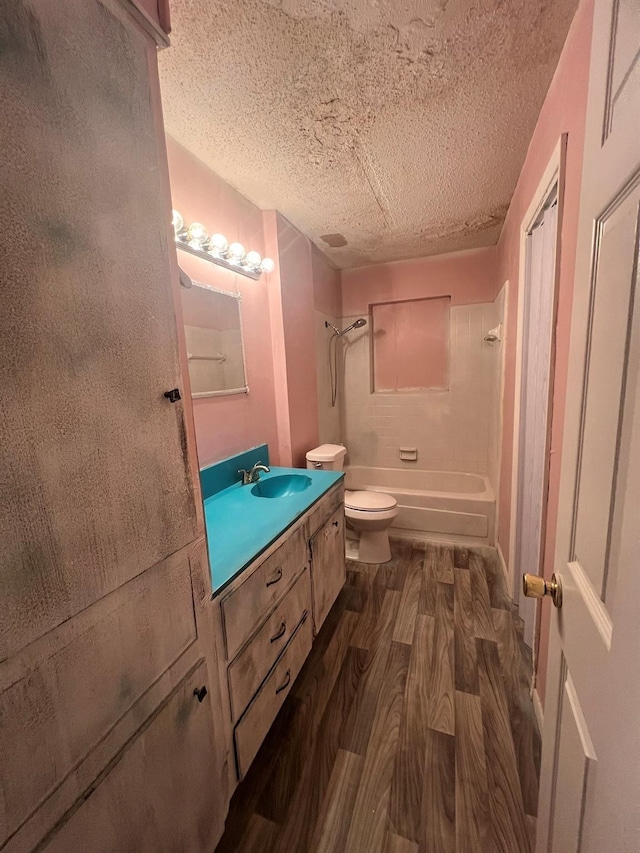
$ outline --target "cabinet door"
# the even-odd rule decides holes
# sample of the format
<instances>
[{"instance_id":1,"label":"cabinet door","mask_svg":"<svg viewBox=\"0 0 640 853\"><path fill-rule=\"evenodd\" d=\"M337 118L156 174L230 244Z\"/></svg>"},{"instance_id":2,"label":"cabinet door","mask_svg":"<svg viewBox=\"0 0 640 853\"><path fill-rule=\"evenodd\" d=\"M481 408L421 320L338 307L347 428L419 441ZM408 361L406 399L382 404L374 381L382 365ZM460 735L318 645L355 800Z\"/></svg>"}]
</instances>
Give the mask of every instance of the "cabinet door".
<instances>
[{"instance_id":1,"label":"cabinet door","mask_svg":"<svg viewBox=\"0 0 640 853\"><path fill-rule=\"evenodd\" d=\"M340 506L310 539L314 620L314 627L317 634L346 579L344 529L344 507Z\"/></svg>"},{"instance_id":2,"label":"cabinet door","mask_svg":"<svg viewBox=\"0 0 640 853\"><path fill-rule=\"evenodd\" d=\"M48 853L69 853L75 851L92 853L212 853L218 838L221 817L214 813L215 802L211 800L211 793L221 782L214 738L215 732L209 692L211 686L206 665L203 660L178 686L130 744L117 756L110 769L88 794L81 806L73 812L44 849Z\"/></svg>"},{"instance_id":3,"label":"cabinet door","mask_svg":"<svg viewBox=\"0 0 640 853\"><path fill-rule=\"evenodd\" d=\"M169 206L163 195L149 68L151 46L114 0L69 0L63 3L14 0L0 22L0 42L15 46L0 53L0 88L3 92L0 148L3 152L0 251L2 258L2 333L0 337L0 544L0 661L10 656L195 539L197 531L193 486L187 458L183 402L170 403L163 393L181 385L169 253Z\"/></svg>"}]
</instances>

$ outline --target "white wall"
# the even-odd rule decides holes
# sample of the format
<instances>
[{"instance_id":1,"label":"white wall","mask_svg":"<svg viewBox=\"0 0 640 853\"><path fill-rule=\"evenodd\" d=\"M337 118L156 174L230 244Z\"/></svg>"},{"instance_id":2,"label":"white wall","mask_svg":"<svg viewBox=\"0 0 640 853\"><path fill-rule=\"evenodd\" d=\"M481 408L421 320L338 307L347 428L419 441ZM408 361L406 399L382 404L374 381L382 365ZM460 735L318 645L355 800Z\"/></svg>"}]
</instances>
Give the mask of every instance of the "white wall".
<instances>
[{"instance_id":1,"label":"white wall","mask_svg":"<svg viewBox=\"0 0 640 853\"><path fill-rule=\"evenodd\" d=\"M341 439L348 447L350 464L487 473L496 483L501 344L491 345L483 341L484 335L499 322L500 303L496 302L451 306L450 366L450 386L448 391L372 394L370 376L370 326L349 333L343 346L344 367L340 390L342 413ZM400 462L399 446L418 447L417 463ZM342 317L343 326L352 323L355 317Z\"/></svg>"}]
</instances>

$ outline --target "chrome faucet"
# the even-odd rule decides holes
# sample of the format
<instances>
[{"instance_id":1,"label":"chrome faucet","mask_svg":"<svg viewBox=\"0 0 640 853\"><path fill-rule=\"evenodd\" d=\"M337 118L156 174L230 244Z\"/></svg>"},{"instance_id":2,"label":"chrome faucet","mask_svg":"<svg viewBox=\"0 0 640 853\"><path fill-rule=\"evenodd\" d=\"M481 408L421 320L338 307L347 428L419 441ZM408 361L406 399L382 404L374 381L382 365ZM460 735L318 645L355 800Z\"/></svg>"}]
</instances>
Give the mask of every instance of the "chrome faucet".
<instances>
[{"instance_id":1,"label":"chrome faucet","mask_svg":"<svg viewBox=\"0 0 640 853\"><path fill-rule=\"evenodd\" d=\"M237 472L242 475L242 485L248 485L258 481L259 477L259 472L262 471L266 473L270 473L270 469L259 461L254 464L250 471L243 469L241 469Z\"/></svg>"}]
</instances>

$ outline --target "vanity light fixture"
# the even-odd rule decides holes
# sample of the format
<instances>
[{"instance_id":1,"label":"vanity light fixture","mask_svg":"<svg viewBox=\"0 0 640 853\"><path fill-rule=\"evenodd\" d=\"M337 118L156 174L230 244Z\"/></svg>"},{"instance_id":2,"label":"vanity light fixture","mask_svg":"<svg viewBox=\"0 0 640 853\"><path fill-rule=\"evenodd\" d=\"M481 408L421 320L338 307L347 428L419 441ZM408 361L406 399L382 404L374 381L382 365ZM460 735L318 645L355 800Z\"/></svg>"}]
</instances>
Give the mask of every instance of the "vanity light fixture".
<instances>
[{"instance_id":1,"label":"vanity light fixture","mask_svg":"<svg viewBox=\"0 0 640 853\"><path fill-rule=\"evenodd\" d=\"M210 237L204 225L198 222L193 222L187 227L182 216L177 210L172 210L172 222L177 247L184 251L213 263L244 275L254 280L258 280L263 272L270 273L276 268L273 260L269 258L262 258L258 252L253 250L246 252L244 246L238 242L229 243L223 234L215 233Z\"/></svg>"}]
</instances>

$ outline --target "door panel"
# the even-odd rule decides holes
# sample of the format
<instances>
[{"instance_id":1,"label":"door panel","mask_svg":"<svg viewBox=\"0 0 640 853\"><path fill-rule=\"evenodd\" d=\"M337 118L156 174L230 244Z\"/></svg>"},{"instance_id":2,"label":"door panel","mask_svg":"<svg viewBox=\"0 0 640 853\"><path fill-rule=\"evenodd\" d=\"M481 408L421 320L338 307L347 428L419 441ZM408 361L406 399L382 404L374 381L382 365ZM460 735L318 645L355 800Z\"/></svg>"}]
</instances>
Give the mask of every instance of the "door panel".
<instances>
[{"instance_id":1,"label":"door panel","mask_svg":"<svg viewBox=\"0 0 640 853\"><path fill-rule=\"evenodd\" d=\"M636 180L625 188L596 223L594 245L594 273L591 297L592 308L587 343L584 413L581 431L580 458L574 545L574 559L580 561L598 594L608 600L615 584L615 566L609 571L609 540L615 482L618 469L619 438L626 394L625 384L635 302L638 207L640 199L640 181Z\"/></svg>"},{"instance_id":2,"label":"door panel","mask_svg":"<svg viewBox=\"0 0 640 853\"><path fill-rule=\"evenodd\" d=\"M640 575L637 565L640 548L640 305L637 297L640 194L640 91L637 78L640 19L638 0L599 0L595 3L571 335L555 565L563 586L563 605L551 617L537 841L537 853L579 850L583 853L636 853L640 848L638 805L640 801L640 681L638 629L640 622Z\"/></svg>"},{"instance_id":3,"label":"door panel","mask_svg":"<svg viewBox=\"0 0 640 853\"><path fill-rule=\"evenodd\" d=\"M314 616L314 630L318 633L329 611L345 582L346 576L344 531L344 507L340 506L318 531L313 536L310 541L312 559L311 574Z\"/></svg>"},{"instance_id":4,"label":"door panel","mask_svg":"<svg viewBox=\"0 0 640 853\"><path fill-rule=\"evenodd\" d=\"M9 680L17 669L25 673L0 694L0 789L3 793L5 819L0 825L0 844L23 823L39 804L78 765L146 691L196 639L196 631L187 550L183 550L86 610L83 614L36 643L31 655L12 663L12 672L6 673Z\"/></svg>"},{"instance_id":5,"label":"door panel","mask_svg":"<svg viewBox=\"0 0 640 853\"><path fill-rule=\"evenodd\" d=\"M12 440L0 442L2 596L0 600L0 661L193 540L197 532L194 499L186 452L182 403L171 405L162 393L180 384L165 205L162 197L145 37L126 21L117 3L73 0L64 3L12 0L0 23L0 43L13 46L0 54L0 84L3 94L0 147L4 153L0 230L3 252L2 287L3 326L0 338L0 434Z\"/></svg>"},{"instance_id":6,"label":"door panel","mask_svg":"<svg viewBox=\"0 0 640 853\"><path fill-rule=\"evenodd\" d=\"M206 665L203 660L168 698L166 702L88 792L85 801L69 817L43 849L47 853L69 853L76 850L85 853L157 853L161 851L192 853L212 853L217 839L218 818L211 812L216 803L211 801L212 779L221 782L214 737L215 729L209 694L200 702L194 692L205 686L211 688Z\"/></svg>"},{"instance_id":7,"label":"door panel","mask_svg":"<svg viewBox=\"0 0 640 853\"><path fill-rule=\"evenodd\" d=\"M558 757L558 772L556 782L556 794L557 812L553 817L550 849L548 853L579 853L580 840L589 772L594 770L596 759L585 719L571 678L564 666L564 672L560 721L560 735L557 749Z\"/></svg>"}]
</instances>

